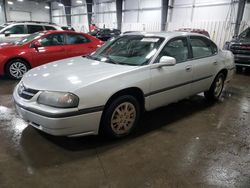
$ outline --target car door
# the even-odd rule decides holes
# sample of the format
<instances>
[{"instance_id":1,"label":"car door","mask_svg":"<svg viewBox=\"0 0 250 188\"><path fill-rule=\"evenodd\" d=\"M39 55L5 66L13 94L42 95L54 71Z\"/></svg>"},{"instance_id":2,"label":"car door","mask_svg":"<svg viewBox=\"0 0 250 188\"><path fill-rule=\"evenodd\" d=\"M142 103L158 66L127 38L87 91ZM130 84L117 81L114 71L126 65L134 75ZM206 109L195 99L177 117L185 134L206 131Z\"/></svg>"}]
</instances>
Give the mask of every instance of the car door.
<instances>
[{"instance_id":1,"label":"car door","mask_svg":"<svg viewBox=\"0 0 250 188\"><path fill-rule=\"evenodd\" d=\"M95 50L95 46L91 43L91 40L86 37L82 34L76 33L67 33L66 36L66 44L65 48L69 57L80 56L86 56L93 52Z\"/></svg>"},{"instance_id":2,"label":"car door","mask_svg":"<svg viewBox=\"0 0 250 188\"><path fill-rule=\"evenodd\" d=\"M25 25L15 25L8 27L4 30L1 32L0 37L0 42L14 42L19 40L23 37L27 36L27 31Z\"/></svg>"},{"instance_id":3,"label":"car door","mask_svg":"<svg viewBox=\"0 0 250 188\"><path fill-rule=\"evenodd\" d=\"M170 56L176 58L176 63L174 66L170 66L158 67L152 64L151 73L151 82L150 93L146 94L146 97L149 97L150 104L150 108L152 109L177 101L190 95L191 84L193 73L192 65L189 60L190 56L190 51L188 46L187 37L179 37L171 40L166 44L162 50L157 58L155 63L158 63L162 56Z\"/></svg>"},{"instance_id":4,"label":"car door","mask_svg":"<svg viewBox=\"0 0 250 188\"><path fill-rule=\"evenodd\" d=\"M41 47L33 48L32 51L33 62L34 66L36 66L50 62L57 60L63 59L68 57L66 51L64 47L65 41L64 34L62 33L58 33L56 34L50 34L38 39L38 41L41 45Z\"/></svg>"},{"instance_id":5,"label":"car door","mask_svg":"<svg viewBox=\"0 0 250 188\"><path fill-rule=\"evenodd\" d=\"M219 58L218 60L217 54L218 50L216 45L213 42L206 38L201 36L190 36L190 43L192 55L193 79L192 88L191 86L192 94L195 94L209 89L213 80L218 64Z\"/></svg>"}]
</instances>

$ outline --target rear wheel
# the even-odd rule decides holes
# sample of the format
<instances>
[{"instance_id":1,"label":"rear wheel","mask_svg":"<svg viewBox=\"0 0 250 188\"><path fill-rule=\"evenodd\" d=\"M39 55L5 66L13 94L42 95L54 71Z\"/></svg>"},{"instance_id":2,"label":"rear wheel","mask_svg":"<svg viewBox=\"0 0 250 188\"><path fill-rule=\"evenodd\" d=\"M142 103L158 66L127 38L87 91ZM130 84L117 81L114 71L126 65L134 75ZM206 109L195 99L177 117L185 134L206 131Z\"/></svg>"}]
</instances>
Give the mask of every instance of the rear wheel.
<instances>
[{"instance_id":1,"label":"rear wheel","mask_svg":"<svg viewBox=\"0 0 250 188\"><path fill-rule=\"evenodd\" d=\"M204 93L205 97L209 100L213 100L214 101L219 100L220 97L222 93L224 87L225 75L223 73L219 73L216 77L211 86L209 90L205 92Z\"/></svg>"},{"instance_id":2,"label":"rear wheel","mask_svg":"<svg viewBox=\"0 0 250 188\"><path fill-rule=\"evenodd\" d=\"M29 70L29 66L28 63L21 59L14 59L10 61L9 61L6 67L6 72L7 76L13 79L21 79L25 73Z\"/></svg>"},{"instance_id":3,"label":"rear wheel","mask_svg":"<svg viewBox=\"0 0 250 188\"><path fill-rule=\"evenodd\" d=\"M119 97L111 102L107 108L104 112L101 124L101 132L105 135L111 138L118 138L123 137L129 134L130 134L137 124L139 120L140 114L140 107L139 103L135 97L129 95L125 95Z\"/></svg>"}]
</instances>

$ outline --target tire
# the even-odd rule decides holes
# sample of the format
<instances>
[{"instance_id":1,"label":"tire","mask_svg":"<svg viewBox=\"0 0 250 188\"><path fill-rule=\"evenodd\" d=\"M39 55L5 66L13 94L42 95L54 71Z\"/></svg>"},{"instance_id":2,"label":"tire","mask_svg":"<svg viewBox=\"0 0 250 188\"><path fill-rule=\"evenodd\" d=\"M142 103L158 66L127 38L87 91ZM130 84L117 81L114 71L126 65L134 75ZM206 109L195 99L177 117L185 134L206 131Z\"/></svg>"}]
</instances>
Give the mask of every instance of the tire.
<instances>
[{"instance_id":1,"label":"tire","mask_svg":"<svg viewBox=\"0 0 250 188\"><path fill-rule=\"evenodd\" d=\"M21 59L14 59L12 60L7 63L6 70L6 75L10 78L18 80L21 79L24 74L29 70L29 66L27 62Z\"/></svg>"},{"instance_id":2,"label":"tire","mask_svg":"<svg viewBox=\"0 0 250 188\"><path fill-rule=\"evenodd\" d=\"M236 66L236 71L237 73L241 73L243 71L243 67L239 66Z\"/></svg>"},{"instance_id":3,"label":"tire","mask_svg":"<svg viewBox=\"0 0 250 188\"><path fill-rule=\"evenodd\" d=\"M110 138L119 138L124 137L130 134L136 126L138 123L140 116L141 112L141 108L139 103L135 97L129 95L125 95L117 98L110 103L105 110L104 109L103 116L101 122L100 133Z\"/></svg>"},{"instance_id":4,"label":"tire","mask_svg":"<svg viewBox=\"0 0 250 188\"><path fill-rule=\"evenodd\" d=\"M209 90L205 92L204 93L204 94L206 98L207 99L213 101L218 101L221 96L224 86L225 76L223 73L219 73L215 78Z\"/></svg>"}]
</instances>

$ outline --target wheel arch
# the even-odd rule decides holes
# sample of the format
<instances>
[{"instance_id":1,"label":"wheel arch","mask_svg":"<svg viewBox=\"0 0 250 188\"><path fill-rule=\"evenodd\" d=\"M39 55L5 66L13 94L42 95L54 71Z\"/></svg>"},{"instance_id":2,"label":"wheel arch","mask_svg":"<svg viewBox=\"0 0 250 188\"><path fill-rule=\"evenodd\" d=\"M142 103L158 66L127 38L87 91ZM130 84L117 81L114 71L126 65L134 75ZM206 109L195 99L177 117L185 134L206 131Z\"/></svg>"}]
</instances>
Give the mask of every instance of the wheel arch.
<instances>
[{"instance_id":1,"label":"wheel arch","mask_svg":"<svg viewBox=\"0 0 250 188\"><path fill-rule=\"evenodd\" d=\"M104 129L104 127L103 122L105 117L105 113L108 108L108 107L112 102L113 101L119 97L126 95L129 95L135 97L138 101L141 108L141 112L143 112L145 109L145 100L143 91L140 88L136 87L130 87L118 91L114 93L114 94L110 96L104 107L101 117L99 130L98 131L99 133L103 131Z\"/></svg>"},{"instance_id":2,"label":"wheel arch","mask_svg":"<svg viewBox=\"0 0 250 188\"><path fill-rule=\"evenodd\" d=\"M228 74L228 70L225 68L224 68L218 72L216 76L221 73L223 73L225 77L226 80Z\"/></svg>"},{"instance_id":3,"label":"wheel arch","mask_svg":"<svg viewBox=\"0 0 250 188\"><path fill-rule=\"evenodd\" d=\"M111 102L115 99L120 96L126 95L130 95L136 98L138 101L143 111L145 108L145 100L143 91L140 88L136 87L128 87L130 88L126 88L118 91L111 96L106 103L104 107L104 111L106 109Z\"/></svg>"},{"instance_id":4,"label":"wheel arch","mask_svg":"<svg viewBox=\"0 0 250 188\"><path fill-rule=\"evenodd\" d=\"M6 74L8 63L9 65L10 61L17 59L21 59L22 61L26 62L30 69L32 68L32 67L29 61L26 59L22 57L10 57L12 58L8 59L4 65L4 73Z\"/></svg>"}]
</instances>

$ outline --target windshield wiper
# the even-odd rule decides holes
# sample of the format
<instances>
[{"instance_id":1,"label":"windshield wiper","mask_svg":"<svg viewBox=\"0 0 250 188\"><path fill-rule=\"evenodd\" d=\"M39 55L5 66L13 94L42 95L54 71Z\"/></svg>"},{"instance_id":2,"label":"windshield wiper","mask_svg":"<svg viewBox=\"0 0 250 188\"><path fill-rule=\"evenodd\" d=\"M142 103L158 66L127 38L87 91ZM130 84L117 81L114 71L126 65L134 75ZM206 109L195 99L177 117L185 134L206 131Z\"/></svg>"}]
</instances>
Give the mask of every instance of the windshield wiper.
<instances>
[{"instance_id":1,"label":"windshield wiper","mask_svg":"<svg viewBox=\"0 0 250 188\"><path fill-rule=\"evenodd\" d=\"M114 60L107 56L104 57L109 61L104 61L107 62L114 64L120 64L114 61Z\"/></svg>"},{"instance_id":2,"label":"windshield wiper","mask_svg":"<svg viewBox=\"0 0 250 188\"><path fill-rule=\"evenodd\" d=\"M86 58L94 60L100 61L100 59L96 57L94 57L90 55L86 56L83 56L81 57Z\"/></svg>"}]
</instances>

